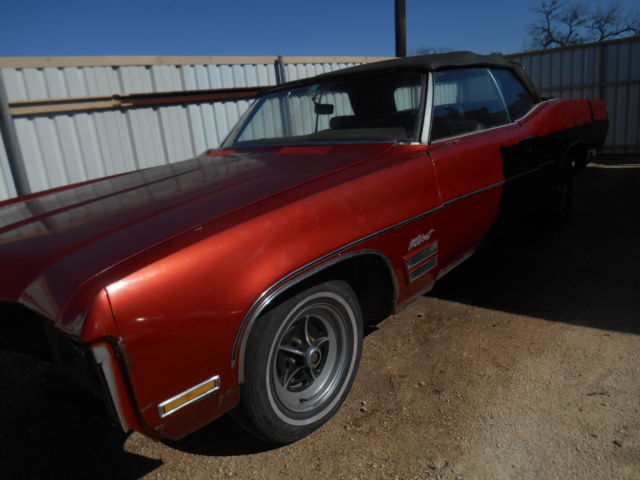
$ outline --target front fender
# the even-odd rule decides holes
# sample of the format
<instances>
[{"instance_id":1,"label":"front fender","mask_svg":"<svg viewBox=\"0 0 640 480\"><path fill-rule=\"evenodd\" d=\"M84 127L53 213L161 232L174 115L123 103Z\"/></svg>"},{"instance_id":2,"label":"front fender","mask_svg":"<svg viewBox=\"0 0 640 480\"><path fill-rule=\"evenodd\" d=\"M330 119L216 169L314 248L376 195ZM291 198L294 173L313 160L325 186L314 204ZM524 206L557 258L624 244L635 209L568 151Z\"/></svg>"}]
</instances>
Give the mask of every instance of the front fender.
<instances>
[{"instance_id":1,"label":"front fender","mask_svg":"<svg viewBox=\"0 0 640 480\"><path fill-rule=\"evenodd\" d=\"M439 205L433 174L428 157L414 148L401 162L336 185L317 183L314 192L290 192L270 205L262 204L253 211L243 211L241 221L222 230L215 222L199 231L200 240L165 256L111 284L107 287L118 329L126 346L130 359L129 372L140 413L146 423L165 436L177 438L198 428L231 409L239 399L237 362L233 362L234 346L244 320L261 294L302 268L332 258L327 256L371 237L376 237L387 228ZM217 393L161 419L158 413L158 404L218 374L222 385Z\"/></svg>"}]
</instances>

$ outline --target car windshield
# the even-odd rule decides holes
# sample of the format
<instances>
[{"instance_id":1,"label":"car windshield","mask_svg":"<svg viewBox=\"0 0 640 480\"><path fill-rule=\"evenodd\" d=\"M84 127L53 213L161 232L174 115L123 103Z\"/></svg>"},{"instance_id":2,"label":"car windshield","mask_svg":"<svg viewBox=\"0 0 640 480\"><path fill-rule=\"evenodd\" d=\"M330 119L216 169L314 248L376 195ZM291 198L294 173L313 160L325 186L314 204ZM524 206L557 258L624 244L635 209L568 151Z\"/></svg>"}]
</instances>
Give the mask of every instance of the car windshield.
<instances>
[{"instance_id":1,"label":"car windshield","mask_svg":"<svg viewBox=\"0 0 640 480\"><path fill-rule=\"evenodd\" d=\"M367 141L414 141L419 134L421 103L423 96L424 75L416 72L380 72L380 73L320 80L316 83L268 94L260 97L245 118L233 131L225 143L225 147L249 145L268 144Z\"/></svg>"}]
</instances>

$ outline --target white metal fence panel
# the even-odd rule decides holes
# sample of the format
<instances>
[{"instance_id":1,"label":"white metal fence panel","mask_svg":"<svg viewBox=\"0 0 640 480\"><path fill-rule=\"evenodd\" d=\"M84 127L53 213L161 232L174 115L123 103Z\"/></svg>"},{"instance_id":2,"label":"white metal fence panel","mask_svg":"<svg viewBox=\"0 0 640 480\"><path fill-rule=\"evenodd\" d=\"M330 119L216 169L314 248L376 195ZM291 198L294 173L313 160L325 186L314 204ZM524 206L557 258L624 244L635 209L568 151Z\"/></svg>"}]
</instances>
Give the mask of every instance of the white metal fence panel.
<instances>
[{"instance_id":1,"label":"white metal fence panel","mask_svg":"<svg viewBox=\"0 0 640 480\"><path fill-rule=\"evenodd\" d=\"M32 191L38 191L118 173L180 161L219 145L250 104L250 99L209 103L115 110L52 114L48 116L19 116L14 122ZM176 64L170 64L171 59L152 59L137 66L135 58L125 58L123 64L110 65L98 58L95 65L69 58L71 66L65 65L65 59L45 59L41 65L33 65L39 59L27 59L23 64L0 69L10 102L136 94L263 86L276 85L276 57L259 60L235 58L228 63L210 64L190 63L188 58L177 58ZM342 62L331 56L330 63L301 58L286 66L286 79L294 80L354 65L367 60ZM0 200L14 196L15 192L3 147L0 151Z\"/></svg>"},{"instance_id":2,"label":"white metal fence panel","mask_svg":"<svg viewBox=\"0 0 640 480\"><path fill-rule=\"evenodd\" d=\"M338 63L287 63L285 67L285 73L286 81L293 81L315 76L317 75L358 65L363 62L342 62Z\"/></svg>"},{"instance_id":3,"label":"white metal fence panel","mask_svg":"<svg viewBox=\"0 0 640 480\"><path fill-rule=\"evenodd\" d=\"M640 155L640 106L639 102L640 82L640 36L596 44L591 44L547 51L530 52L508 56L523 66L542 95L567 99L584 98L593 98L606 100L608 106L610 126L605 146L605 153Z\"/></svg>"},{"instance_id":4,"label":"white metal fence panel","mask_svg":"<svg viewBox=\"0 0 640 480\"><path fill-rule=\"evenodd\" d=\"M14 121L26 166L31 189L37 191L137 169L177 162L219 145L248 106L249 100L219 102L130 109L54 114L47 116L21 116ZM225 62L218 58L193 61L187 58L144 57L142 62L132 56L118 59L94 58L95 64L79 59L15 59L14 65L7 65L6 58L0 69L10 101L21 101L262 86L274 85L276 81L275 57L246 60L235 58ZM638 153L640 141L640 37L543 52L531 52L510 57L522 64L543 94L565 98L602 98L608 102L611 126L607 144L612 153ZM285 57L285 80L292 81L379 59L334 57L319 59L300 57ZM4 146L0 145L0 200L15 196Z\"/></svg>"},{"instance_id":5,"label":"white metal fence panel","mask_svg":"<svg viewBox=\"0 0 640 480\"><path fill-rule=\"evenodd\" d=\"M93 67L1 68L10 101L36 100L57 98L103 96L121 94L164 92L275 85L275 66L270 64L239 65L170 65Z\"/></svg>"},{"instance_id":6,"label":"white metal fence panel","mask_svg":"<svg viewBox=\"0 0 640 480\"><path fill-rule=\"evenodd\" d=\"M133 109L126 111L105 111L59 115L53 117L15 118L14 122L25 163L31 189L37 191L125 172L179 161L196 156L209 148L217 147L250 103L248 100L210 104ZM14 195L13 190L2 189L0 184L0 199ZM9 170L2 167L3 182L11 184ZM2 148L2 161L6 163L6 154Z\"/></svg>"}]
</instances>

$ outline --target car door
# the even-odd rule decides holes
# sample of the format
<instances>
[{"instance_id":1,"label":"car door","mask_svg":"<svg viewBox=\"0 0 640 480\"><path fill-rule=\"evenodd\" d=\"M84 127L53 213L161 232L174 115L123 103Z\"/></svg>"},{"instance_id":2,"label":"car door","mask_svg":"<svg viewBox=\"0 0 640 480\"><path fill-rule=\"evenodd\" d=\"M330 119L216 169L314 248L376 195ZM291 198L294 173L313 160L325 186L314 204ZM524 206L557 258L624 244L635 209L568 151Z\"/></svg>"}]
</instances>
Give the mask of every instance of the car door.
<instances>
[{"instance_id":1,"label":"car door","mask_svg":"<svg viewBox=\"0 0 640 480\"><path fill-rule=\"evenodd\" d=\"M432 158L443 203L441 237L442 266L445 271L472 252L492 226L500 208L505 180L504 150L522 142L522 129L512 120L501 92L491 71L486 68L469 68L435 72L433 76L433 88L431 128L429 152ZM521 169L536 168L535 165L523 165Z\"/></svg>"}]
</instances>

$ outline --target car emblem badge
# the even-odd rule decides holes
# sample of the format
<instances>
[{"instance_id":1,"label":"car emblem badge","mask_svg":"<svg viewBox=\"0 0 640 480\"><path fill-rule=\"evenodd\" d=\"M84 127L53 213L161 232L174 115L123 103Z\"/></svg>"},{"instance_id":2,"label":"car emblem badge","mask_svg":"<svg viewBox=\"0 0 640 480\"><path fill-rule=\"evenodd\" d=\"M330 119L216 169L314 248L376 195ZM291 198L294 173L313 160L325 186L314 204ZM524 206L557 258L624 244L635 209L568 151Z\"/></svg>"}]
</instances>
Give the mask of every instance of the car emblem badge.
<instances>
[{"instance_id":1,"label":"car emblem badge","mask_svg":"<svg viewBox=\"0 0 640 480\"><path fill-rule=\"evenodd\" d=\"M429 232L420 234L410 240L408 247L408 252L427 242L431 237L435 231L436 230L432 229Z\"/></svg>"}]
</instances>

